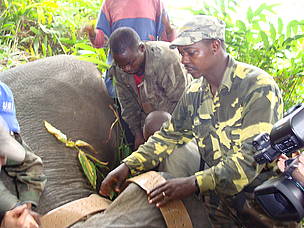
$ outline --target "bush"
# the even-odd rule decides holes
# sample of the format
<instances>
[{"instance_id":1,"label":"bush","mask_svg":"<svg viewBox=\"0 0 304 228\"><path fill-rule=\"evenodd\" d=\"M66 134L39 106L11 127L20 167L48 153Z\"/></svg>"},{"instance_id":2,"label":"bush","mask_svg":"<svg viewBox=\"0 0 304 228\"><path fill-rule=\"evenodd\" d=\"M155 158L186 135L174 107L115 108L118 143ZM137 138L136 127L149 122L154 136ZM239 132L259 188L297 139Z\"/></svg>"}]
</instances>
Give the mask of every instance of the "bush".
<instances>
[{"instance_id":1,"label":"bush","mask_svg":"<svg viewBox=\"0 0 304 228\"><path fill-rule=\"evenodd\" d=\"M84 24L89 23L92 19L96 19L102 2L98 0L87 1L83 0L69 0L65 1L53 0L4 0L0 1L0 10L1 14L0 21L0 65L2 65L2 70L8 68L12 67L18 64L49 56L61 54L70 54L87 56L89 52L94 52L96 58L102 69L107 66L104 64L106 57L104 50L96 50L91 48L87 39L81 39L79 32ZM82 48L86 48L87 52L83 53L79 52Z\"/></svg>"}]
</instances>

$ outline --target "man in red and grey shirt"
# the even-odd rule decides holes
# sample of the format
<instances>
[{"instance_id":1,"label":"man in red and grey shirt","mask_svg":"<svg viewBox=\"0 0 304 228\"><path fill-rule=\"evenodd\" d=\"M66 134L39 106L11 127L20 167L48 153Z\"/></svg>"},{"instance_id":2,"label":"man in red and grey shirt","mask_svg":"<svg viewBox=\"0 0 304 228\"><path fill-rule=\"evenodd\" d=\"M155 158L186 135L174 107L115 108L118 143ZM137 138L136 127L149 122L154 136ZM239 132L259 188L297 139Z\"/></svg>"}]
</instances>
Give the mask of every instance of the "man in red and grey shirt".
<instances>
[{"instance_id":1,"label":"man in red and grey shirt","mask_svg":"<svg viewBox=\"0 0 304 228\"><path fill-rule=\"evenodd\" d=\"M86 26L84 30L89 34L90 40L94 47L99 48L105 47L110 36L115 30L121 27L129 27L135 30L141 39L145 41L159 40L171 42L175 37L175 30L171 27L168 15L164 7L162 0L104 0L95 30L92 26ZM112 84L112 80L106 73L105 78L105 82L110 96L115 98L116 96L115 90ZM112 57L110 53L107 60L108 65L112 63Z\"/></svg>"}]
</instances>

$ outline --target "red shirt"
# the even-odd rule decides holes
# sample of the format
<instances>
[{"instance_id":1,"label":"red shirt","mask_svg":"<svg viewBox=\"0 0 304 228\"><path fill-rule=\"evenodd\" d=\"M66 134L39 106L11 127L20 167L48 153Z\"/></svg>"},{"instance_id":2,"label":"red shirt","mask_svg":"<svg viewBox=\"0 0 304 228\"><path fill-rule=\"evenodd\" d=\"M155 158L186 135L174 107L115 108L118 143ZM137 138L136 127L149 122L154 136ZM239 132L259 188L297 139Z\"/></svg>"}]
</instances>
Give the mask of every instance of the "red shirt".
<instances>
[{"instance_id":1,"label":"red shirt","mask_svg":"<svg viewBox=\"0 0 304 228\"><path fill-rule=\"evenodd\" d=\"M134 76L133 74L136 85L138 93L139 97L140 95L139 85L143 82L144 74L140 75L134 74Z\"/></svg>"}]
</instances>

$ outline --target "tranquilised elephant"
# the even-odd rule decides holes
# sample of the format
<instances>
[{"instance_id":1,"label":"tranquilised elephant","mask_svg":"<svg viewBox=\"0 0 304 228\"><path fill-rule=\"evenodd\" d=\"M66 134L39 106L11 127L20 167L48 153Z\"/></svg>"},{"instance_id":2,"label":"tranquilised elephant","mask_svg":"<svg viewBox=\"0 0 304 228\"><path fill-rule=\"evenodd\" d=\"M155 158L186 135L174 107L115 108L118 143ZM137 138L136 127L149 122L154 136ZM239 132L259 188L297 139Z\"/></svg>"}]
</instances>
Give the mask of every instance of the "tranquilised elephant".
<instances>
[{"instance_id":1,"label":"tranquilised elephant","mask_svg":"<svg viewBox=\"0 0 304 228\"><path fill-rule=\"evenodd\" d=\"M14 95L17 114L21 129L21 136L34 152L41 157L44 163L44 169L48 179L46 187L41 199L38 211L43 214L50 210L73 200L88 196L93 191L83 172L77 157L77 151L66 147L47 131L44 126L44 119L74 140L80 139L92 145L98 153L96 157L103 161L109 161L109 167L113 167L119 140L119 134L117 126L110 132L111 125L115 120L114 113L109 107L113 100L108 96L100 73L94 64L78 60L74 56L60 55L31 62L0 73L0 79L10 87ZM8 188L14 191L12 183Z\"/></svg>"}]
</instances>

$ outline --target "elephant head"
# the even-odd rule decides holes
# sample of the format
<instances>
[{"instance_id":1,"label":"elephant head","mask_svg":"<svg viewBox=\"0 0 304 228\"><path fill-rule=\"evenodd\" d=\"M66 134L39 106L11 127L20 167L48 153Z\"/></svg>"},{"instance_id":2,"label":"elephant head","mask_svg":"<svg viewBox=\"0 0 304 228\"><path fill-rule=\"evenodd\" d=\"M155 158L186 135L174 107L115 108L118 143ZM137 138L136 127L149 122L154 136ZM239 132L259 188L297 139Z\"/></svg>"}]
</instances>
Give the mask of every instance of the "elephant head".
<instances>
[{"instance_id":1,"label":"elephant head","mask_svg":"<svg viewBox=\"0 0 304 228\"><path fill-rule=\"evenodd\" d=\"M43 159L45 173L48 179L45 190L40 201L39 212L44 213L63 204L90 194L92 190L82 171L81 166L78 160L76 151L66 147L46 131L43 120L47 121L67 135L70 139L81 139L92 145L98 152L97 158L103 161L109 161L109 167L113 167L119 139L118 130L114 128L111 132L111 140L106 142L110 133L110 128L115 119L113 112L109 107L113 100L108 96L99 71L94 64L78 60L72 56L62 55L47 58L22 65L4 72L0 73L0 80L7 84L13 92L15 100L17 115L21 129L21 136L34 152ZM15 190L11 185L10 189Z\"/></svg>"}]
</instances>

